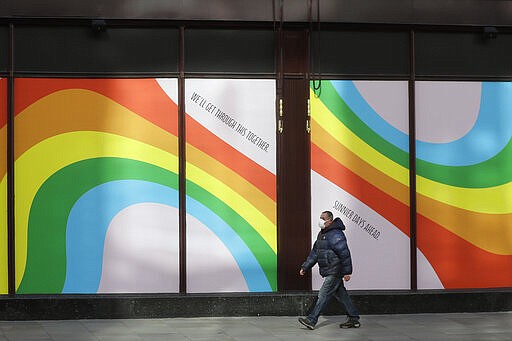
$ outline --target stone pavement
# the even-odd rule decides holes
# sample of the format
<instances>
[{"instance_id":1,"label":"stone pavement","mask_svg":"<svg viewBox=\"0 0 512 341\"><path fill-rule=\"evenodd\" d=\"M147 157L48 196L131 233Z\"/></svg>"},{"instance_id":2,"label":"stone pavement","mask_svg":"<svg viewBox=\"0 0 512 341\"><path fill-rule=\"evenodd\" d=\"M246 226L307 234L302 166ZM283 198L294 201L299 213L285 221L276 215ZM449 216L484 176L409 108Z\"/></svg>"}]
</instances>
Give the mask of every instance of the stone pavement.
<instances>
[{"instance_id":1,"label":"stone pavement","mask_svg":"<svg viewBox=\"0 0 512 341\"><path fill-rule=\"evenodd\" d=\"M23 321L0 321L0 341L10 340L57 341L76 341L89 340L120 341L143 340L153 341L160 340L170 341L181 340L252 340L256 341L279 340L383 340L398 341L402 340L453 341L512 340L512 312L496 313L415 314L405 315L364 315L361 319L362 326L358 329L340 329L337 325L346 318L342 316L329 316L321 317L315 330L311 331L299 324L296 317L272 317L268 316L254 317L177 318L151 319L95 320Z\"/></svg>"}]
</instances>

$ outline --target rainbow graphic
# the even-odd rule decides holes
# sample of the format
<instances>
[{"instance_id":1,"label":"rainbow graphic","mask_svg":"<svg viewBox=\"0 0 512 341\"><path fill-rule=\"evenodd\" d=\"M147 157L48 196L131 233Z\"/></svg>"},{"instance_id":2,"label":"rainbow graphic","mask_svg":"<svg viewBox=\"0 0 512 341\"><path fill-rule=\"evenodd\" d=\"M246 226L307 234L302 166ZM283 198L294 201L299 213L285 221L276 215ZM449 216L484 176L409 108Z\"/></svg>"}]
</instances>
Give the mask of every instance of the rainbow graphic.
<instances>
[{"instance_id":1,"label":"rainbow graphic","mask_svg":"<svg viewBox=\"0 0 512 341\"><path fill-rule=\"evenodd\" d=\"M425 267L431 267L444 289L508 287L512 285L512 235L510 173L512 162L510 151L512 124L510 112L511 83L490 83L482 82L476 121L460 138L449 141L449 128L440 126L426 127L432 131L445 132L439 141L417 141L417 188L418 252L424 255L428 264L419 263L419 287L427 288L431 278L421 279L428 272ZM353 81L322 81L321 95L318 99L311 90L312 106L312 170L356 198L409 236L408 133L385 120L363 97ZM418 129L425 122L431 121L431 117L417 117ZM431 98L425 105L442 101L447 99ZM443 103L445 107L452 107L452 103ZM419 86L416 95L422 94ZM460 117L471 117L466 113Z\"/></svg>"},{"instance_id":2,"label":"rainbow graphic","mask_svg":"<svg viewBox=\"0 0 512 341\"><path fill-rule=\"evenodd\" d=\"M512 83L508 82L417 82L417 96L425 96L424 102L435 103L447 95L445 106L450 105L452 117L456 114L453 103L460 106L469 102L475 102L458 116L454 126L468 128L452 137L449 130L433 141L417 141L417 193L418 247L425 255L435 270L445 288L488 288L512 286L512 189L511 185L512 163ZM419 118L424 125L431 124L433 112L418 106Z\"/></svg>"},{"instance_id":3,"label":"rainbow graphic","mask_svg":"<svg viewBox=\"0 0 512 341\"><path fill-rule=\"evenodd\" d=\"M15 79L15 150L16 292L34 294L120 292L179 292L179 201L177 79ZM228 264L216 264L219 269L235 263L249 291L276 291L275 176L187 116L186 208L187 220L201 222L214 241L227 250ZM1 275L2 291L7 292L7 256L3 254ZM199 271L203 272L213 266L204 258ZM1 190L6 191L5 158ZM186 243L191 243L195 233L189 231ZM7 235L4 228L1 235L4 243ZM5 119L1 131L6 135ZM6 207L6 195L2 204Z\"/></svg>"},{"instance_id":4,"label":"rainbow graphic","mask_svg":"<svg viewBox=\"0 0 512 341\"><path fill-rule=\"evenodd\" d=\"M17 293L96 293L103 286L106 243L112 221L121 212L141 203L155 203L178 208L177 107L153 79L122 80L32 79L15 79L15 132L16 282ZM177 216L168 222L166 229L177 229ZM143 236L145 225L141 225L140 232ZM120 266L126 266L127 262L120 261Z\"/></svg>"},{"instance_id":5,"label":"rainbow graphic","mask_svg":"<svg viewBox=\"0 0 512 341\"><path fill-rule=\"evenodd\" d=\"M354 276L349 285L350 289L370 290L375 289L409 289L409 181L407 135L395 133L396 143L405 148L399 148L385 138L375 127L394 133L394 128L370 106L351 81L321 81L321 95L316 94L311 86L310 98L311 104L311 160L312 182L312 216L316 219L321 211L328 209L341 218L347 227L346 233L354 264ZM377 239L372 236L370 225L378 230L381 235ZM395 84L380 84L382 91L389 91L390 86ZM397 97L394 86L387 99ZM394 108L407 108L407 102L392 106ZM406 112L398 117L407 123ZM344 216L345 208L352 211ZM313 286L317 285L313 276ZM401 83L397 89L404 88Z\"/></svg>"}]
</instances>

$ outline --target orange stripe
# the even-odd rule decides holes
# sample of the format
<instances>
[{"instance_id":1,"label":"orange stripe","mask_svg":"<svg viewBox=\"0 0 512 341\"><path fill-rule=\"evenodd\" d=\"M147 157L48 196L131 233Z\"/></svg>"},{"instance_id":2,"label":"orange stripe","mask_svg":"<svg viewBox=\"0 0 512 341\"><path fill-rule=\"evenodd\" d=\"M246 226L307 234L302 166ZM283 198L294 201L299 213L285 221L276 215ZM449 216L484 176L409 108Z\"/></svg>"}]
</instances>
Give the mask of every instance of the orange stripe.
<instances>
[{"instance_id":1,"label":"orange stripe","mask_svg":"<svg viewBox=\"0 0 512 341\"><path fill-rule=\"evenodd\" d=\"M16 131L15 138L15 160L33 146L47 138L64 133L85 130L111 133L135 139L176 155L177 149L177 141L176 137L145 120L141 117L123 108L119 110L110 109L107 113L102 110L111 100L97 94L84 90L69 90L69 92L59 92L40 100L15 118ZM88 105L74 105L82 102Z\"/></svg>"},{"instance_id":2,"label":"orange stripe","mask_svg":"<svg viewBox=\"0 0 512 341\"><path fill-rule=\"evenodd\" d=\"M52 93L66 89L84 89L93 91L108 97L155 124L177 136L177 104L172 101L161 88L155 79L73 79L17 78L15 82L16 101L15 102L15 113L18 114L30 105L42 98Z\"/></svg>"},{"instance_id":3,"label":"orange stripe","mask_svg":"<svg viewBox=\"0 0 512 341\"><path fill-rule=\"evenodd\" d=\"M408 236L410 235L409 226L409 206L404 204L390 195L384 192L375 186L369 183L343 165L338 162L314 144L311 144L311 157L312 169L324 177L352 195L370 207L397 227ZM379 172L375 169L374 172Z\"/></svg>"},{"instance_id":4,"label":"orange stripe","mask_svg":"<svg viewBox=\"0 0 512 341\"><path fill-rule=\"evenodd\" d=\"M276 179L275 175L220 139L188 115L186 116L187 136L187 142L223 164L240 175L274 201L276 201Z\"/></svg>"},{"instance_id":5,"label":"orange stripe","mask_svg":"<svg viewBox=\"0 0 512 341\"><path fill-rule=\"evenodd\" d=\"M384 192L407 205L409 204L409 187L403 184L375 168L342 144L337 141L333 136L314 121L311 126L315 133L312 136L312 142L332 157L339 163L342 164L367 182L377 187Z\"/></svg>"},{"instance_id":6,"label":"orange stripe","mask_svg":"<svg viewBox=\"0 0 512 341\"><path fill-rule=\"evenodd\" d=\"M275 225L276 221L276 203L244 178L220 162L189 144L187 144L187 164L192 164L215 178L239 194L249 203L253 206ZM215 195L217 193L211 193Z\"/></svg>"},{"instance_id":7,"label":"orange stripe","mask_svg":"<svg viewBox=\"0 0 512 341\"><path fill-rule=\"evenodd\" d=\"M503 235L503 226L509 226L512 219L512 214L488 214L471 211L445 204L423 195L417 194L417 213L420 214L433 221L437 224L467 240L478 241L478 247L488 250L492 250L496 248L497 239L501 242L505 242L505 249L507 244L509 245L508 250L512 249L512 231L507 235ZM477 228L471 229L463 229L464 226L472 226Z\"/></svg>"},{"instance_id":8,"label":"orange stripe","mask_svg":"<svg viewBox=\"0 0 512 341\"><path fill-rule=\"evenodd\" d=\"M478 248L422 215L417 214L418 227L418 231L417 235L418 247L424 254L434 268L440 279L446 289L467 288L481 288L508 287L512 286L512 256L508 255L498 255L490 253Z\"/></svg>"}]
</instances>

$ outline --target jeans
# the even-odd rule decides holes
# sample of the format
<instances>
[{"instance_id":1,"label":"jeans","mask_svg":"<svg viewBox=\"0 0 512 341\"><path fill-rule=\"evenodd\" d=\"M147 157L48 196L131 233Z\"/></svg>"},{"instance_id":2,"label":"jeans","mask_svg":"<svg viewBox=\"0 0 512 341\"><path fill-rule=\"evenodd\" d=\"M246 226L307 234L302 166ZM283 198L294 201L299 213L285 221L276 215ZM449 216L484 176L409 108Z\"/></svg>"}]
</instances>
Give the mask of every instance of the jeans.
<instances>
[{"instance_id":1,"label":"jeans","mask_svg":"<svg viewBox=\"0 0 512 341\"><path fill-rule=\"evenodd\" d=\"M334 296L345 308L348 316L354 318L359 319L359 314L348 294L344 286L342 276L338 275L330 275L325 277L323 284L319 291L317 301L315 306L307 317L313 324L317 324L318 318L329 301Z\"/></svg>"}]
</instances>

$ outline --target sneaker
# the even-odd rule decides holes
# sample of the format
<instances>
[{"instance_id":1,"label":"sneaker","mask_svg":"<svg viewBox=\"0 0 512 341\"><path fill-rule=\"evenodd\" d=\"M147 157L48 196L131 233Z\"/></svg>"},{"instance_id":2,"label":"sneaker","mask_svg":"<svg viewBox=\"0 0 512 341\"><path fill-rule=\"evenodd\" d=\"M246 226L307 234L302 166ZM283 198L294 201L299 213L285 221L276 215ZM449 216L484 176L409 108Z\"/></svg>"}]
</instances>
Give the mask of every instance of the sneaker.
<instances>
[{"instance_id":1,"label":"sneaker","mask_svg":"<svg viewBox=\"0 0 512 341\"><path fill-rule=\"evenodd\" d=\"M312 330L315 328L315 324L311 322L308 318L298 318L298 320L301 324L305 326L309 329Z\"/></svg>"},{"instance_id":2,"label":"sneaker","mask_svg":"<svg viewBox=\"0 0 512 341\"><path fill-rule=\"evenodd\" d=\"M345 322L340 324L340 328L359 328L361 324L357 318L349 317Z\"/></svg>"}]
</instances>

